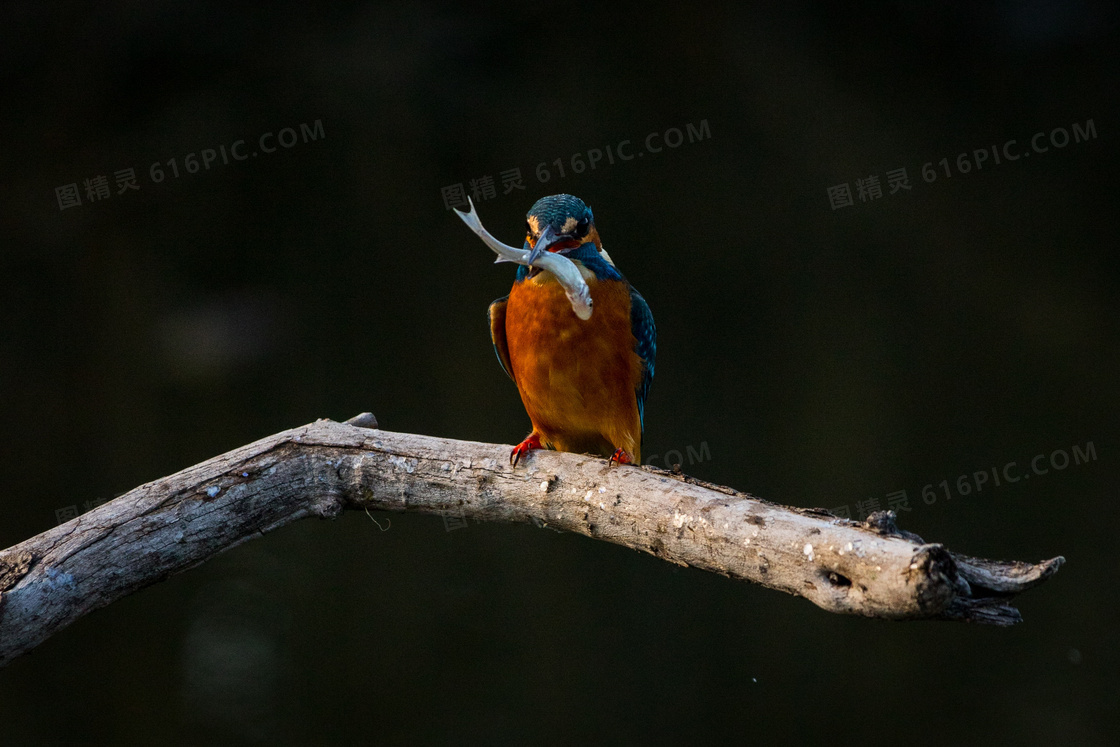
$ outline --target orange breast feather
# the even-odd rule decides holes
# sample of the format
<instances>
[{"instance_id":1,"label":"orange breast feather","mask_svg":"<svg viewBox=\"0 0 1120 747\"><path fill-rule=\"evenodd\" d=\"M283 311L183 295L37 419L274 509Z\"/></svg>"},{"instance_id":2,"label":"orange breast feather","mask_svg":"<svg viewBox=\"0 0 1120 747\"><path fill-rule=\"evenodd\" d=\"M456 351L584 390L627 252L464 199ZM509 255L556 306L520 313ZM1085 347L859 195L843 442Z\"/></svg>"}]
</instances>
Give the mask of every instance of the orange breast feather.
<instances>
[{"instance_id":1,"label":"orange breast feather","mask_svg":"<svg viewBox=\"0 0 1120 747\"><path fill-rule=\"evenodd\" d=\"M588 279L594 306L592 317L584 322L574 314L561 286L546 271L513 286L506 309L505 329L513 376L534 427L546 446L562 450L611 455L616 446L624 448L640 463L641 428L636 393L642 375L641 360L635 352L636 341L631 331L629 286L624 282Z\"/></svg>"}]
</instances>

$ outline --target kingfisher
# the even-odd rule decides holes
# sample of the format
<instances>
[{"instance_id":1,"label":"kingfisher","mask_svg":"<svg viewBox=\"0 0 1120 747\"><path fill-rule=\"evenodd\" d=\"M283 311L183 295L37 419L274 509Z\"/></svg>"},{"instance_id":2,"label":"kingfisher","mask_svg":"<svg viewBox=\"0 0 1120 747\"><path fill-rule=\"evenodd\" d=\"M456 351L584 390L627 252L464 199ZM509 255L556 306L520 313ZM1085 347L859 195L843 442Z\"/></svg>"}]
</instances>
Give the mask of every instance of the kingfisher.
<instances>
[{"instance_id":1,"label":"kingfisher","mask_svg":"<svg viewBox=\"0 0 1120 747\"><path fill-rule=\"evenodd\" d=\"M510 293L489 305L488 315L493 346L503 368L516 385L532 425L532 432L512 450L510 459L513 466L531 450L544 448L609 456L608 464L640 464L645 402L654 373L656 350L656 327L647 302L622 275L603 246L590 208L581 199L564 193L540 198L527 213L525 245L530 263L545 252L561 253L574 263L590 288L594 312L586 321L576 316L562 286L550 272L531 266L520 265Z\"/></svg>"}]
</instances>

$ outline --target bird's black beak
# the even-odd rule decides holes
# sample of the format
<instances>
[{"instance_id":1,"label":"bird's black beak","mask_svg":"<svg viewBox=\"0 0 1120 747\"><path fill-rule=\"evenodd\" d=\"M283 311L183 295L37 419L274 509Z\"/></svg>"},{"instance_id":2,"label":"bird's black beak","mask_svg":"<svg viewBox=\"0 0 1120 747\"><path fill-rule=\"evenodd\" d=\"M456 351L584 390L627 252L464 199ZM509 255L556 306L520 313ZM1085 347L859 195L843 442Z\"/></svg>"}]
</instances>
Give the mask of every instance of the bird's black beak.
<instances>
[{"instance_id":1,"label":"bird's black beak","mask_svg":"<svg viewBox=\"0 0 1120 747\"><path fill-rule=\"evenodd\" d=\"M527 259L530 265L544 253L551 245L555 243L563 237L555 234L551 226L546 225L540 234L536 242Z\"/></svg>"}]
</instances>

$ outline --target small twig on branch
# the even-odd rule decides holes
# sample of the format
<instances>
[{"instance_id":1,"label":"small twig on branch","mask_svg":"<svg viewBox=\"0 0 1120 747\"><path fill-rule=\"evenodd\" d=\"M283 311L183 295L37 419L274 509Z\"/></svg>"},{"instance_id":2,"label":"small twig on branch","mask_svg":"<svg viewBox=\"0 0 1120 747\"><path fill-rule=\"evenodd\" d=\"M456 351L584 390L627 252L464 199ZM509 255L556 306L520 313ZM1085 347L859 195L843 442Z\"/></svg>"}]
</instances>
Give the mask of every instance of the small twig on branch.
<instances>
[{"instance_id":1,"label":"small twig on branch","mask_svg":"<svg viewBox=\"0 0 1120 747\"><path fill-rule=\"evenodd\" d=\"M672 562L715 572L801 596L828 611L896 620L933 619L1009 625L1021 619L1010 598L1050 577L1064 562L1061 556L1038 564L987 561L956 554L895 527L893 512L878 512L865 524L837 518L824 510L783 507L724 487L649 467L609 466L601 458L540 450L518 468L508 466L509 447L377 430L376 420L367 412L343 424L325 420L277 434L137 488L89 512L0 553L0 667L88 612L200 563L219 552L301 518L337 516L344 509L450 513L485 521L528 522L620 544Z\"/></svg>"}]
</instances>

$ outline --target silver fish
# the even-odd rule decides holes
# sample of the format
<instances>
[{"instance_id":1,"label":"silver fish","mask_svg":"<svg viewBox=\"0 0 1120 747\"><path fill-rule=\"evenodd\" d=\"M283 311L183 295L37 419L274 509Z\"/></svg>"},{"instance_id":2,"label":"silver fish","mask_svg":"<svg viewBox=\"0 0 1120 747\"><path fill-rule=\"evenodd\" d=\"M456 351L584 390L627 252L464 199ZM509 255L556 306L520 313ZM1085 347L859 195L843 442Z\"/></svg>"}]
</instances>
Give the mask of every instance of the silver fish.
<instances>
[{"instance_id":1,"label":"silver fish","mask_svg":"<svg viewBox=\"0 0 1120 747\"><path fill-rule=\"evenodd\" d=\"M589 288L579 269L572 260L561 254L553 252L544 252L531 263L527 260L531 251L513 247L502 243L490 234L482 225L472 202L468 196L470 211L466 213L455 208L455 212L471 230L479 236L485 244L493 250L498 257L495 262L509 262L534 267L551 273L563 288L575 314L582 320L590 319L592 312L592 300Z\"/></svg>"}]
</instances>

